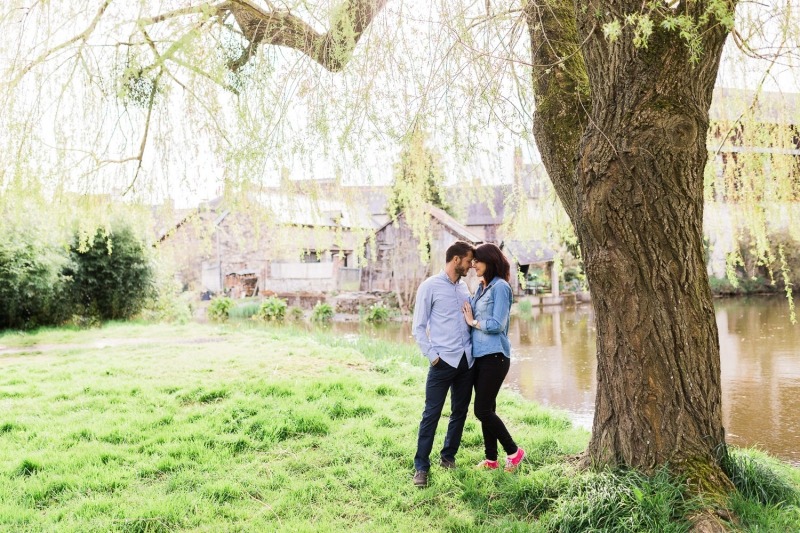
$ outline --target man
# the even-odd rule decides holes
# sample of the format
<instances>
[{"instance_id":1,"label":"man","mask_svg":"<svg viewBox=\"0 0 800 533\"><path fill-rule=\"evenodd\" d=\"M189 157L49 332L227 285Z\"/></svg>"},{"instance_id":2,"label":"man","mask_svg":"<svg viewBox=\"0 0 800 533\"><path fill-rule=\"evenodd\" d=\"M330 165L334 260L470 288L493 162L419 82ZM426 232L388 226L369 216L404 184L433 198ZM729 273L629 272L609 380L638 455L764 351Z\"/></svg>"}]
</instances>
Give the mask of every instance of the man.
<instances>
[{"instance_id":1,"label":"man","mask_svg":"<svg viewBox=\"0 0 800 533\"><path fill-rule=\"evenodd\" d=\"M431 453L438 424L449 388L451 392L451 414L443 448L440 453L440 467L455 468L455 456L459 448L472 393L472 348L470 330L463 317L462 308L470 296L466 283L461 278L468 274L474 254L475 247L465 241L457 241L446 250L446 264L443 270L423 282L417 291L413 322L413 334L422 352L430 362L426 384L425 407L419 429L417 451L414 459L415 473L412 481L416 487L427 487Z\"/></svg>"}]
</instances>

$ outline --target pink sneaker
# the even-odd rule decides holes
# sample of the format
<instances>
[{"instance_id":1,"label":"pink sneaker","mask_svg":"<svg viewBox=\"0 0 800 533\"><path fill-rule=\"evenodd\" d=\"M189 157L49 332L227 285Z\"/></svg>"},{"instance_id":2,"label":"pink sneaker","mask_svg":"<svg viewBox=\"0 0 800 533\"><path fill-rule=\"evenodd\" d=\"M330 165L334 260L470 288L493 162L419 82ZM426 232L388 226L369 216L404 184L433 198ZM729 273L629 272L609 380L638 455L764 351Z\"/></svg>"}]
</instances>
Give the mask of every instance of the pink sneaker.
<instances>
[{"instance_id":1,"label":"pink sneaker","mask_svg":"<svg viewBox=\"0 0 800 533\"><path fill-rule=\"evenodd\" d=\"M507 457L506 461L505 470L507 472L512 472L516 470L523 459L525 455L525 451L519 446L516 453Z\"/></svg>"},{"instance_id":2,"label":"pink sneaker","mask_svg":"<svg viewBox=\"0 0 800 533\"><path fill-rule=\"evenodd\" d=\"M486 459L485 459L476 465L477 470L478 469L495 469L499 468L499 464L496 460L494 461Z\"/></svg>"}]
</instances>

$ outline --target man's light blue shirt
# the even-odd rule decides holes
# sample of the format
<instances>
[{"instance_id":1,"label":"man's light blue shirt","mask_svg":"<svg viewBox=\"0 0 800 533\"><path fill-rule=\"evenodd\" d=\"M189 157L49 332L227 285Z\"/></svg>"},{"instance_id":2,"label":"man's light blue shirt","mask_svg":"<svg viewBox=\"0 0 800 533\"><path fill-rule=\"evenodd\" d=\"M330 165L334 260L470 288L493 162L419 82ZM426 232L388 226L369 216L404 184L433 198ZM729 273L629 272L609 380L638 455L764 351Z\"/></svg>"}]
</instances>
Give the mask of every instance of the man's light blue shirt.
<instances>
[{"instance_id":1,"label":"man's light blue shirt","mask_svg":"<svg viewBox=\"0 0 800 533\"><path fill-rule=\"evenodd\" d=\"M430 277L421 284L417 292L413 320L413 334L422 352L431 363L438 357L450 366L457 368L463 354L466 354L469 367L473 365L471 334L462 312L463 304L469 301L470 295L465 282L460 279L454 284L443 270L438 274Z\"/></svg>"}]
</instances>

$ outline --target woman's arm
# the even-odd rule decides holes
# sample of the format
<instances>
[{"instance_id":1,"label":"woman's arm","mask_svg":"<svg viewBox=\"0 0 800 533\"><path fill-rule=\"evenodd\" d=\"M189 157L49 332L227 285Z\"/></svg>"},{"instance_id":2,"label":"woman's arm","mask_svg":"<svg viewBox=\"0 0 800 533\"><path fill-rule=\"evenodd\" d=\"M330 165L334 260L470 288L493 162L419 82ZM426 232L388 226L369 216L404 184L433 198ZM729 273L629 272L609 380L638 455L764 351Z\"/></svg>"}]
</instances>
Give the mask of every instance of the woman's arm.
<instances>
[{"instance_id":1,"label":"woman's arm","mask_svg":"<svg viewBox=\"0 0 800 533\"><path fill-rule=\"evenodd\" d=\"M488 317L484 320L479 321L479 328L488 334L498 334L504 332L509 320L511 301L511 290L509 285L505 283L498 283L492 287L493 295L493 304Z\"/></svg>"}]
</instances>

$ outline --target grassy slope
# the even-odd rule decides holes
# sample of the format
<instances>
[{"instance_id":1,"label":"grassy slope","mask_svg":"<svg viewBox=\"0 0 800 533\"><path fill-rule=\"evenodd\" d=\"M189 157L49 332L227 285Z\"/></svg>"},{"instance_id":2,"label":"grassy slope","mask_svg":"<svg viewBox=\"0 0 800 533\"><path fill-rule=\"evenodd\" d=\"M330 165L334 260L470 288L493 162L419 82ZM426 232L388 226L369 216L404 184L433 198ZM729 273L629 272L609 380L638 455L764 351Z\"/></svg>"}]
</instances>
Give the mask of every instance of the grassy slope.
<instances>
[{"instance_id":1,"label":"grassy slope","mask_svg":"<svg viewBox=\"0 0 800 533\"><path fill-rule=\"evenodd\" d=\"M27 531L414 531L643 530L685 530L683 494L663 476L650 480L634 475L576 473L560 457L582 450L589 435L571 427L564 416L550 413L509 393L502 392L498 407L517 439L532 455L518 474L476 471L468 467L482 459L482 439L476 419L469 418L456 471L431 470L431 487L419 491L410 482L426 369L414 348L365 339L351 340L297 331L191 325L185 326L113 325L89 331L49 330L33 335L0 335L0 346L28 350L0 356L0 530ZM790 531L800 528L797 506L765 507L743 498L738 504L746 518L743 528ZM796 484L800 478L794 470L784 470L784 478ZM442 421L437 442L440 447L446 421ZM42 344L62 346L36 350Z\"/></svg>"}]
</instances>

